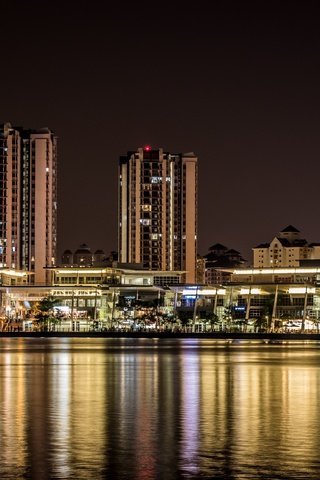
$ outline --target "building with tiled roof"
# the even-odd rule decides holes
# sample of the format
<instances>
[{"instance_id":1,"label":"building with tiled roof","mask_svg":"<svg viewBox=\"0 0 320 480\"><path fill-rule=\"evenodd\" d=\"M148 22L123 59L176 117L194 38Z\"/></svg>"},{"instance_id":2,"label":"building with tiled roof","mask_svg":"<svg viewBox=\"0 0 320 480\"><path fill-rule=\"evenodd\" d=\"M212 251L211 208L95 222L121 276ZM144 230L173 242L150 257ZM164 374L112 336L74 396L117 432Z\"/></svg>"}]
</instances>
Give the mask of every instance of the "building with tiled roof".
<instances>
[{"instance_id":1,"label":"building with tiled roof","mask_svg":"<svg viewBox=\"0 0 320 480\"><path fill-rule=\"evenodd\" d=\"M275 236L271 242L260 244L253 248L253 264L254 268L266 268L289 267L296 267L300 265L300 262L312 259L320 259L320 243L310 243L305 239L300 237L300 231L292 225L288 225Z\"/></svg>"},{"instance_id":2,"label":"building with tiled roof","mask_svg":"<svg viewBox=\"0 0 320 480\"><path fill-rule=\"evenodd\" d=\"M205 283L210 285L223 283L229 280L230 276L229 272L222 270L222 269L227 269L238 268L244 265L246 262L238 251L234 249L229 249L225 246L218 243L209 248L209 252L203 257L205 261L205 265L204 278Z\"/></svg>"}]
</instances>

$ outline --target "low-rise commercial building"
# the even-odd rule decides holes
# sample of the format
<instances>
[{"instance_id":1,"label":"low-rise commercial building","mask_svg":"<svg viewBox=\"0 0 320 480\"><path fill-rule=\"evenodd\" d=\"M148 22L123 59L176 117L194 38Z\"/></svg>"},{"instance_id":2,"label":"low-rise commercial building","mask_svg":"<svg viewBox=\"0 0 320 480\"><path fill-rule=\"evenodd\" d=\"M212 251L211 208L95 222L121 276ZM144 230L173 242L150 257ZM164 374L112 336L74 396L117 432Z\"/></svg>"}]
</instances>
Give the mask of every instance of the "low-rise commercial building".
<instances>
[{"instance_id":1,"label":"low-rise commercial building","mask_svg":"<svg viewBox=\"0 0 320 480\"><path fill-rule=\"evenodd\" d=\"M187 285L180 282L183 272L168 272L123 268L95 268L67 267L51 269L52 281L50 285L37 286L25 284L21 277L19 283L13 284L7 279L7 284L0 285L0 308L1 330L35 328L34 311L37 304L45 297L55 299L55 316L57 320L50 328L65 330L168 328L188 328L196 331L211 330L225 330L280 331L284 329L295 330L319 330L320 320L320 267L308 267L229 270L231 280L221 285Z\"/></svg>"},{"instance_id":2,"label":"low-rise commercial building","mask_svg":"<svg viewBox=\"0 0 320 480\"><path fill-rule=\"evenodd\" d=\"M60 321L56 328L68 330L76 330L97 328L101 329L112 328L121 324L131 326L135 319L145 313L144 308L157 307L162 314L172 313L174 308L174 294L169 289L168 285L178 285L184 272L152 271L140 269L132 264L131 266L113 268L109 267L55 267L49 268L51 279L50 285L34 286L26 283L18 285L7 281L0 286L0 316L2 329L14 328L18 327L22 329L32 328L32 323L36 306L45 296L56 300L55 310Z\"/></svg>"}]
</instances>

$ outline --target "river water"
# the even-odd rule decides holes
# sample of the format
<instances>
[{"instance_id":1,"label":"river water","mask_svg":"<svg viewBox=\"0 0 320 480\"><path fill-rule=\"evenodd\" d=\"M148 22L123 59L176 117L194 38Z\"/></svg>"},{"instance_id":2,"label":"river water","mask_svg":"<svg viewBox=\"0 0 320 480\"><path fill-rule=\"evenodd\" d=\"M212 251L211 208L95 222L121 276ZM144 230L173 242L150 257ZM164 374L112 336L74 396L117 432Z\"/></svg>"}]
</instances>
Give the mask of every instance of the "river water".
<instances>
[{"instance_id":1,"label":"river water","mask_svg":"<svg viewBox=\"0 0 320 480\"><path fill-rule=\"evenodd\" d=\"M220 343L209 340L105 339L46 339L2 338L0 342L0 479L73 479L77 480L122 479L134 480L173 479L320 479L320 344L274 345L237 343L233 344Z\"/></svg>"}]
</instances>

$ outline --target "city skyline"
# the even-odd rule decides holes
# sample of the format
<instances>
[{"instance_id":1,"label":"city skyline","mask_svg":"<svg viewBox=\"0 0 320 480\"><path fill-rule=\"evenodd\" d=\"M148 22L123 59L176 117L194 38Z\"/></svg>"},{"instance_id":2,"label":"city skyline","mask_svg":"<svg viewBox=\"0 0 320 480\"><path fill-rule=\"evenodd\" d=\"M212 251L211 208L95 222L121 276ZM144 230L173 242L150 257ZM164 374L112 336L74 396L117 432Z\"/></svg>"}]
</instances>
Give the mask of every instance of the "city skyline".
<instances>
[{"instance_id":1,"label":"city skyline","mask_svg":"<svg viewBox=\"0 0 320 480\"><path fill-rule=\"evenodd\" d=\"M252 255L251 248L270 239L274 233L289 224L295 225L310 242L320 241L320 227L311 213L318 206L317 179L319 172L319 51L320 41L318 16L312 6L302 7L284 1L281 5L213 5L209 15L209 5L202 1L192 8L162 4L160 8L141 3L120 8L112 5L105 12L102 6L89 7L89 2L48 5L32 0L26 5L14 0L1 8L4 16L3 35L9 42L3 53L3 60L7 74L1 78L1 121L34 128L49 127L59 136L58 203L59 207L58 228L59 255L67 248L74 250L83 242L93 249L102 248L106 253L117 248L117 162L120 155L146 144L169 151L194 151L199 159L198 253L204 255L215 242L233 246L246 258Z\"/></svg>"},{"instance_id":2,"label":"city skyline","mask_svg":"<svg viewBox=\"0 0 320 480\"><path fill-rule=\"evenodd\" d=\"M318 219L320 163L320 2L266 1L146 1L103 2L92 0L12 0L1 3L0 150L0 433L0 473L2 479L104 479L183 480L189 478L319 480L320 250L320 223Z\"/></svg>"}]
</instances>

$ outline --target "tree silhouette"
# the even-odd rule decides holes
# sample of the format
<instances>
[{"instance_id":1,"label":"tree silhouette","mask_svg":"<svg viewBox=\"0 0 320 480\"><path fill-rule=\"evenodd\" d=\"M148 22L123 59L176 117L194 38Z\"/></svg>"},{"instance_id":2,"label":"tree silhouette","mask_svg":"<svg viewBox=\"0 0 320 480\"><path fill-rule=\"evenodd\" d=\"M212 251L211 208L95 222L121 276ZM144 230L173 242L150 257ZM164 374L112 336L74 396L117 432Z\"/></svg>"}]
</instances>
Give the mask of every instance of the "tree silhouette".
<instances>
[{"instance_id":1,"label":"tree silhouette","mask_svg":"<svg viewBox=\"0 0 320 480\"><path fill-rule=\"evenodd\" d=\"M36 326L41 330L47 330L50 322L54 322L56 318L55 317L54 307L59 303L59 300L52 296L45 297L36 304L35 309L34 318L35 316Z\"/></svg>"}]
</instances>

